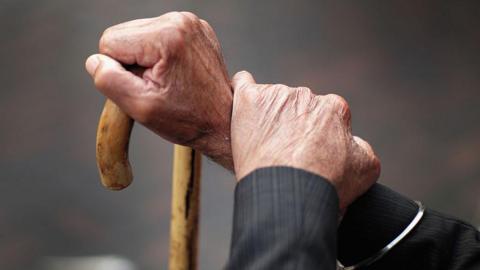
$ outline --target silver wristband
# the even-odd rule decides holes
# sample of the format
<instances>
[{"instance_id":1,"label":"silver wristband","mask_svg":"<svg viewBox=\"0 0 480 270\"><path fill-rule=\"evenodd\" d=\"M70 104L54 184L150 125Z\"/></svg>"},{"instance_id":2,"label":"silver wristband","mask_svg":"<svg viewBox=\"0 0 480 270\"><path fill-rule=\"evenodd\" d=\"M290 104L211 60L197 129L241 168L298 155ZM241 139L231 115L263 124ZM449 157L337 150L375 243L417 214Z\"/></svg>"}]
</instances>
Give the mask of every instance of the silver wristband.
<instances>
[{"instance_id":1,"label":"silver wristband","mask_svg":"<svg viewBox=\"0 0 480 270\"><path fill-rule=\"evenodd\" d=\"M421 202L415 201L418 206L418 211L416 215L409 225L393 240L386 246L372 256L368 258L363 260L356 264L351 266L344 266L341 262L337 260L337 270L352 270L367 266L377 261L385 255L396 245L410 233L416 226L420 221L424 214L425 208Z\"/></svg>"}]
</instances>

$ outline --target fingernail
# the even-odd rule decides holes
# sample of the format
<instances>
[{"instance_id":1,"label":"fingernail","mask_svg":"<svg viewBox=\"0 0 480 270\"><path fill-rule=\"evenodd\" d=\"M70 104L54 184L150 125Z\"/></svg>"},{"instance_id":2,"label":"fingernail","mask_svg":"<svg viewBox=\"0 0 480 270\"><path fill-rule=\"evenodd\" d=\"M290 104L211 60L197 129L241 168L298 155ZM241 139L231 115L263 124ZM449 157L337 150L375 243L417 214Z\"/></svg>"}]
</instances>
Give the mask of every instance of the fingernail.
<instances>
[{"instance_id":1,"label":"fingernail","mask_svg":"<svg viewBox=\"0 0 480 270\"><path fill-rule=\"evenodd\" d=\"M97 56L93 55L88 58L85 65L86 67L87 72L92 76L94 76L96 70L99 64L99 60Z\"/></svg>"}]
</instances>

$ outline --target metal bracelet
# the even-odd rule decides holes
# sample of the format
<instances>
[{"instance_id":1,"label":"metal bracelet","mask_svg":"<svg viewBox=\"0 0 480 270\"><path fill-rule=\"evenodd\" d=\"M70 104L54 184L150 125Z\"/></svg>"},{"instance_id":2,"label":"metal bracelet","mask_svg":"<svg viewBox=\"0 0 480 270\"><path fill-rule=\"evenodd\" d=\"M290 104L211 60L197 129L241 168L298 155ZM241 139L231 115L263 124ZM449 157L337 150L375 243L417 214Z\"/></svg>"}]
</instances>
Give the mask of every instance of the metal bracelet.
<instances>
[{"instance_id":1,"label":"metal bracelet","mask_svg":"<svg viewBox=\"0 0 480 270\"><path fill-rule=\"evenodd\" d=\"M416 215L412 221L405 229L402 233L401 233L392 241L386 246L372 256L368 258L363 260L356 264L351 266L344 266L341 262L337 260L337 270L353 270L370 265L381 258L386 254L396 245L410 233L416 226L424 215L425 208L423 204L418 201L414 202L419 206L418 211Z\"/></svg>"}]
</instances>

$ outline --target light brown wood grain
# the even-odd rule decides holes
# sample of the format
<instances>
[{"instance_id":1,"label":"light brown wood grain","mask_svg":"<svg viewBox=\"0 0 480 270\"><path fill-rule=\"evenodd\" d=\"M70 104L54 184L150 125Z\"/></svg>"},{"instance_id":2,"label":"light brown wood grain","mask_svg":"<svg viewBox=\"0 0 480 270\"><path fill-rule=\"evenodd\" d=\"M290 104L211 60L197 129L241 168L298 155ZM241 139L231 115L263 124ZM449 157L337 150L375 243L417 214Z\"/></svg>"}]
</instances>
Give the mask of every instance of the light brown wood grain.
<instances>
[{"instance_id":1,"label":"light brown wood grain","mask_svg":"<svg viewBox=\"0 0 480 270\"><path fill-rule=\"evenodd\" d=\"M201 154L186 146L175 145L174 150L173 175L172 206L170 236L170 245L169 270L193 270L197 269L198 244L200 196L201 158Z\"/></svg>"},{"instance_id":2,"label":"light brown wood grain","mask_svg":"<svg viewBox=\"0 0 480 270\"><path fill-rule=\"evenodd\" d=\"M201 162L201 154L188 147L175 145L173 163L173 182L170 245L169 270L197 270L199 218ZM102 184L109 189L118 190L125 188L132 182L133 177L131 168L128 158L128 146L134 121L111 101L107 99L100 119L97 132L96 156Z\"/></svg>"},{"instance_id":3,"label":"light brown wood grain","mask_svg":"<svg viewBox=\"0 0 480 270\"><path fill-rule=\"evenodd\" d=\"M101 115L97 131L96 152L97 164L99 171L102 185L111 190L120 190L130 185L133 179L132 170L128 158L128 151L130 136L134 121L127 115L120 110L120 108L111 101L107 99Z\"/></svg>"}]
</instances>

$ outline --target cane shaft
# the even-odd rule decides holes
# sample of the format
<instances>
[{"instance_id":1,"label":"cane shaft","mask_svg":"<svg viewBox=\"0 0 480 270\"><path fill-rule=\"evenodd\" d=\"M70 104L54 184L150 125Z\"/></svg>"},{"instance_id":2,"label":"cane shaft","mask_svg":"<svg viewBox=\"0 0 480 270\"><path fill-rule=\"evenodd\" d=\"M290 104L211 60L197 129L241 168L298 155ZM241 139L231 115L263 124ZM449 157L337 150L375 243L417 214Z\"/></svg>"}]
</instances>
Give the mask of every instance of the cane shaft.
<instances>
[{"instance_id":1,"label":"cane shaft","mask_svg":"<svg viewBox=\"0 0 480 270\"><path fill-rule=\"evenodd\" d=\"M170 243L169 266L169 270L197 270L198 240L198 230L200 198L201 154L188 147L174 145L173 177L172 208L170 231Z\"/></svg>"}]
</instances>

